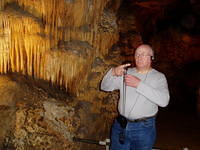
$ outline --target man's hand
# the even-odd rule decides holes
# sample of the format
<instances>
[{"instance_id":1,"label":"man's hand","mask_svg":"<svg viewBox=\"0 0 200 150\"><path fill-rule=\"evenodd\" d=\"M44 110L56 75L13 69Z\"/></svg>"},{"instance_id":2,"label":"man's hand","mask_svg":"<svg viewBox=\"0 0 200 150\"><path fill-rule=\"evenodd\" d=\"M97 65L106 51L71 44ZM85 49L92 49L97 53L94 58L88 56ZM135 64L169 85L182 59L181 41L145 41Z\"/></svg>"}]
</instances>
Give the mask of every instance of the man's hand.
<instances>
[{"instance_id":1,"label":"man's hand","mask_svg":"<svg viewBox=\"0 0 200 150\"><path fill-rule=\"evenodd\" d=\"M125 70L125 68L131 65L132 64L123 64L125 65L121 65L117 67L113 68L112 69L112 75L115 76L122 76L124 74Z\"/></svg>"},{"instance_id":2,"label":"man's hand","mask_svg":"<svg viewBox=\"0 0 200 150\"><path fill-rule=\"evenodd\" d=\"M128 87L129 86L136 88L139 84L141 80L138 78L132 75L125 75L125 83Z\"/></svg>"}]
</instances>

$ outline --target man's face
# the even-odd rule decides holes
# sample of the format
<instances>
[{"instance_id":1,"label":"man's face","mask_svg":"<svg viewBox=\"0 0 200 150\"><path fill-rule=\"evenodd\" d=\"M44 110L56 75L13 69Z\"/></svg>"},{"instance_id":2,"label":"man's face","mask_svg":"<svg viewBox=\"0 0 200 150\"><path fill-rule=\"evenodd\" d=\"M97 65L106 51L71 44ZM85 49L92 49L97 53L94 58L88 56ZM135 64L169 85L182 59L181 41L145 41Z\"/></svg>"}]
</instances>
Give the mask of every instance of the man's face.
<instances>
[{"instance_id":1,"label":"man's face","mask_svg":"<svg viewBox=\"0 0 200 150\"><path fill-rule=\"evenodd\" d=\"M145 68L149 69L147 68L151 67L151 61L152 51L149 47L145 46L141 46L137 48L135 52L135 62L137 67L140 68Z\"/></svg>"}]
</instances>

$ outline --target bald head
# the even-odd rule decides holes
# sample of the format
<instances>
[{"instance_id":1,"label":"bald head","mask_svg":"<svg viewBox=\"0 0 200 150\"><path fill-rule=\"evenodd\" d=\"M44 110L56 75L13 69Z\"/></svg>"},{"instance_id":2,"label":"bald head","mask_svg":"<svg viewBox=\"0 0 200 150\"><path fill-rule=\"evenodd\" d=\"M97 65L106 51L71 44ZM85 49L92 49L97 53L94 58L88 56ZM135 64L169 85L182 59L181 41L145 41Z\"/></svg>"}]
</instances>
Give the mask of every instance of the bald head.
<instances>
[{"instance_id":1,"label":"bald head","mask_svg":"<svg viewBox=\"0 0 200 150\"><path fill-rule=\"evenodd\" d=\"M141 70L145 72L149 70L150 68L151 70L151 65L152 59L150 58L154 55L153 52L152 48L148 45L146 44L142 44L144 45L141 45L136 49L135 54L135 60L136 68L141 71Z\"/></svg>"},{"instance_id":2,"label":"bald head","mask_svg":"<svg viewBox=\"0 0 200 150\"><path fill-rule=\"evenodd\" d=\"M154 56L154 53L150 45L144 44L140 45L136 50L135 53L136 55L138 51L147 51L144 53L148 53L148 55L153 56Z\"/></svg>"}]
</instances>

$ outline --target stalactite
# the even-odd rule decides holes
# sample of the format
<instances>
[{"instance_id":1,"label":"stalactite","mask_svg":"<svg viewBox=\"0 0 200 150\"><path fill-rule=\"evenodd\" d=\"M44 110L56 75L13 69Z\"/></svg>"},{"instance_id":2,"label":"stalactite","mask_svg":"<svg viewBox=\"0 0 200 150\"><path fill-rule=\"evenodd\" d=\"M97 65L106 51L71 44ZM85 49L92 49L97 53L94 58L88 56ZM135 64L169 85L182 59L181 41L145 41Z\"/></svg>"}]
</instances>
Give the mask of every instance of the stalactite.
<instances>
[{"instance_id":1,"label":"stalactite","mask_svg":"<svg viewBox=\"0 0 200 150\"><path fill-rule=\"evenodd\" d=\"M10 40L11 34L10 29L8 27L9 24L6 20L5 22L6 18L7 17L5 17L0 14L0 16L2 19L0 21L0 50L1 62L0 66L1 70L2 73L6 73L8 72L9 56L9 51L10 47L11 39Z\"/></svg>"},{"instance_id":2,"label":"stalactite","mask_svg":"<svg viewBox=\"0 0 200 150\"><path fill-rule=\"evenodd\" d=\"M0 72L5 73L9 71L17 72L37 78L43 79L51 82L65 89L70 93L78 94L79 90L83 87L87 77L88 72L90 72L90 66L96 56L105 55L108 53L108 49L118 40L118 32L103 32L99 30L99 23L101 20L104 8L109 0L102 0L101 2L97 0L92 1L84 0L80 0L69 2L62 0L58 3L57 0L40 0L36 1L22 0L12 0L17 2L19 8L8 7L0 13L0 27L4 27L3 31L9 31L8 36L3 38L2 43L0 40L0 49L6 50L7 54L0 53L1 60L0 63ZM85 41L95 49L89 53L87 57L79 56L70 52L70 49L63 49L59 47L59 41L70 41L75 39L78 41ZM0 32L1 35L4 32Z\"/></svg>"},{"instance_id":3,"label":"stalactite","mask_svg":"<svg viewBox=\"0 0 200 150\"><path fill-rule=\"evenodd\" d=\"M1 0L0 3L0 10L3 10L7 4L15 1L16 0Z\"/></svg>"},{"instance_id":4,"label":"stalactite","mask_svg":"<svg viewBox=\"0 0 200 150\"><path fill-rule=\"evenodd\" d=\"M77 39L83 41L87 41L96 48L97 55L104 55L108 53L108 48L110 48L113 44L117 42L119 37L118 33L99 33L99 32L94 30L90 32L86 32L79 30L71 30L69 31L65 31L64 38L66 41L72 39Z\"/></svg>"},{"instance_id":5,"label":"stalactite","mask_svg":"<svg viewBox=\"0 0 200 150\"><path fill-rule=\"evenodd\" d=\"M88 69L89 66L88 65L89 60L83 59L85 58L80 58L77 56L73 55L66 51L62 50L55 50L51 51L46 51L44 58L45 61L43 63L45 71L43 72L45 73L43 76L45 80L49 80L54 84L65 85L65 87L68 92L75 93L77 94L78 90L82 85L83 82L84 84L84 76L86 76ZM53 69L53 73L52 71Z\"/></svg>"},{"instance_id":6,"label":"stalactite","mask_svg":"<svg viewBox=\"0 0 200 150\"><path fill-rule=\"evenodd\" d=\"M63 0L59 1L59 3L55 0L32 1L22 0L16 0L19 4L21 6L26 10L42 19L45 24L46 24L45 29L45 33L53 35L56 41L61 39L59 31L55 31L59 28L70 26L71 27L79 27L83 25L88 25L92 27L95 25L97 25L100 19L102 11L109 0L103 0L100 2L96 0L94 1L82 0L78 0L74 2L67 2Z\"/></svg>"}]
</instances>

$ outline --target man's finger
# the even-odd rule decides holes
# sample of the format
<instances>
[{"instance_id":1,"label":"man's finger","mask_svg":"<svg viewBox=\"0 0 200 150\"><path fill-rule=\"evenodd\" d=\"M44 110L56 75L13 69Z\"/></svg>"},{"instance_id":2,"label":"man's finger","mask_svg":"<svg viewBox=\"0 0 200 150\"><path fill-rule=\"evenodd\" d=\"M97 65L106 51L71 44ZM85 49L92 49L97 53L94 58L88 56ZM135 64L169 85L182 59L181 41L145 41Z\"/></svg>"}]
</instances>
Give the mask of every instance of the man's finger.
<instances>
[{"instance_id":1,"label":"man's finger","mask_svg":"<svg viewBox=\"0 0 200 150\"><path fill-rule=\"evenodd\" d=\"M130 66L132 64L127 63L129 64L126 64L122 65L122 69L123 68Z\"/></svg>"}]
</instances>

